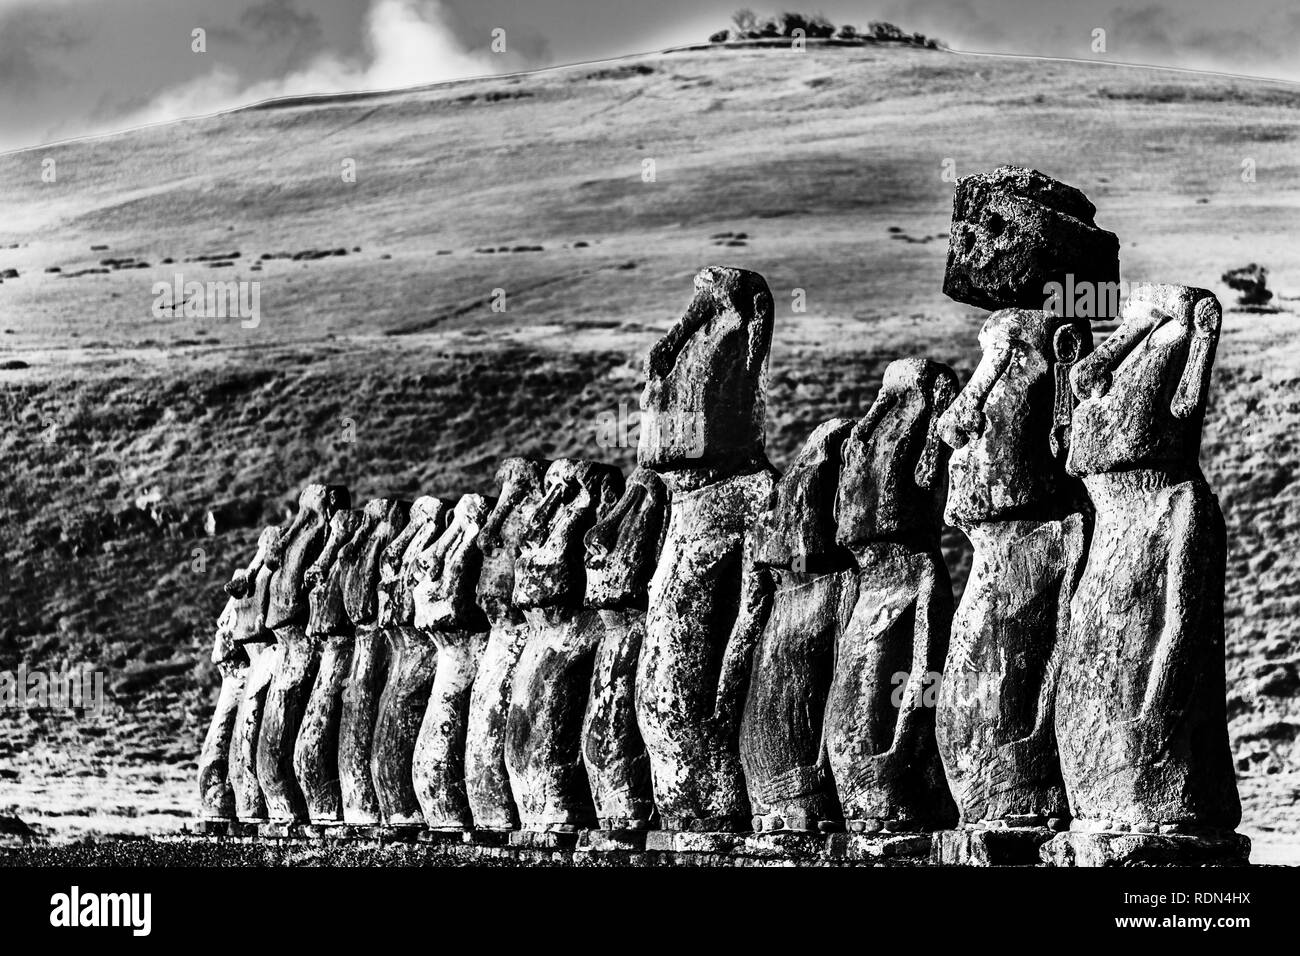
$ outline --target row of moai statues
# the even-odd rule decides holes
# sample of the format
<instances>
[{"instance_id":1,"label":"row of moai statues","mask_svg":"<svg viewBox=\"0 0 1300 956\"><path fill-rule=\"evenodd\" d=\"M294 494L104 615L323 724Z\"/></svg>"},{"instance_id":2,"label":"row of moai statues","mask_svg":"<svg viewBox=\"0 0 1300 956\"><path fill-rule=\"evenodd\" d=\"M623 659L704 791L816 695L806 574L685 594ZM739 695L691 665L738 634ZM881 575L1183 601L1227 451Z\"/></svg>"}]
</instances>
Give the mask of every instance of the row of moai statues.
<instances>
[{"instance_id":1,"label":"row of moai statues","mask_svg":"<svg viewBox=\"0 0 1300 956\"><path fill-rule=\"evenodd\" d=\"M718 266L698 273L692 303L648 355L636 471L585 460L510 458L499 467L497 497L376 499L356 509L341 486L309 485L289 526L265 530L253 561L232 577L214 651L224 682L199 765L203 816L214 820L424 828L428 832L600 833L611 847L643 845L645 831L672 835L671 848L692 849L692 835L849 833L862 844L925 845L935 863L1234 861L1247 853L1226 730L1223 646L1224 524L1197 460L1221 310L1208 290L1168 285L1135 286L1115 331L1095 350L1090 320L1029 307L1028 290L1067 272L1103 281L1118 274L1118 240L1096 227L1083 193L1031 171L1007 167L959 181L945 290L992 311L979 334L983 357L964 388L950 367L921 357L893 361L866 416L821 423L782 476L766 460L764 430L774 302L761 276ZM945 521L966 533L975 549L968 583L957 608L940 542Z\"/></svg>"}]
</instances>

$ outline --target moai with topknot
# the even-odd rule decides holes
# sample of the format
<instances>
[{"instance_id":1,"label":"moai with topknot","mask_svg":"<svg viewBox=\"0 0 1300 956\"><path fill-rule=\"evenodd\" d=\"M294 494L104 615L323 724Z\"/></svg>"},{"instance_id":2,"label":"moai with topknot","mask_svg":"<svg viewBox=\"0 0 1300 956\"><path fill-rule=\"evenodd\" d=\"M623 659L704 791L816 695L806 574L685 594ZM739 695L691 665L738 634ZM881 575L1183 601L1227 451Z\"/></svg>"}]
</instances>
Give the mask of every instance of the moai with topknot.
<instances>
[{"instance_id":1,"label":"moai with topknot","mask_svg":"<svg viewBox=\"0 0 1300 956\"><path fill-rule=\"evenodd\" d=\"M588 836L593 849L642 848L654 813L648 758L635 718L635 684L637 663L644 636L648 584L654 572L667 523L667 490L659 476L647 468L637 468L627 481L622 499L585 534L586 606L596 609L604 629L596 653L582 733L583 759L600 829Z\"/></svg>"},{"instance_id":2,"label":"moai with topknot","mask_svg":"<svg viewBox=\"0 0 1300 956\"><path fill-rule=\"evenodd\" d=\"M739 713L745 699L733 684L721 685L725 652L741 603L744 534L771 501L776 478L764 452L768 354L772 335L773 307L770 291L759 274L733 268L709 267L694 277L695 295L681 318L648 354L637 462L659 473L669 491L670 515L660 559L650 584L645 632L637 670L637 719L649 759L657 809L666 834L654 837L655 846L683 849L718 842L714 838L689 836L690 832L735 833L749 830L750 811L739 753Z\"/></svg>"},{"instance_id":3,"label":"moai with topknot","mask_svg":"<svg viewBox=\"0 0 1300 956\"><path fill-rule=\"evenodd\" d=\"M943 438L952 448L946 520L966 533L975 549L969 579L955 616L937 704L937 735L945 771L960 813L959 828L935 835L934 860L945 863L1003 864L1036 862L1039 845L1068 823L1069 813L1058 759L1054 725L1060 654L1070 623L1070 597L1083 569L1090 513L1079 482L1065 472L1073 399L1069 383L1070 369L1091 350L1092 336L1087 321L1040 311L1005 309L991 314L979 334L983 355L972 377L940 421Z\"/></svg>"},{"instance_id":4,"label":"moai with topknot","mask_svg":"<svg viewBox=\"0 0 1300 956\"><path fill-rule=\"evenodd\" d=\"M271 823L294 823L306 820L307 808L294 773L293 756L295 742L319 662L319 644L307 637L308 603L307 569L314 563L326 543L331 519L335 513L350 506L349 492L341 485L308 484L299 497L297 513L279 542L265 623L275 634L274 672L267 694L259 735L257 754L257 774Z\"/></svg>"},{"instance_id":5,"label":"moai with topknot","mask_svg":"<svg viewBox=\"0 0 1300 956\"><path fill-rule=\"evenodd\" d=\"M1251 841L1234 833L1241 811L1227 729L1224 651L1225 528L1222 512L1199 466L1200 441L1221 321L1221 306L1209 290L1179 285L1135 285L1116 331L1072 372L1075 407L1067 469L1082 479L1096 511L1086 567L1074 593L1061 665L1055 722L1065 786L1074 817L1069 833L1059 834L1043 851L1043 859L1062 865L1245 863Z\"/></svg>"},{"instance_id":6,"label":"moai with topknot","mask_svg":"<svg viewBox=\"0 0 1300 956\"><path fill-rule=\"evenodd\" d=\"M522 612L514 603L515 569L521 538L528 519L543 496L548 461L519 457L504 459L495 476L500 493L476 540L482 559L476 598L491 625L487 643L481 656L470 699L465 758L466 791L475 829L488 831L510 830L519 827L519 814L511 789L505 761L506 732L513 675L529 629Z\"/></svg>"},{"instance_id":7,"label":"moai with topknot","mask_svg":"<svg viewBox=\"0 0 1300 956\"><path fill-rule=\"evenodd\" d=\"M834 504L841 465L841 447L854 421L838 418L819 424L777 485L773 502L751 528L746 542L745 599L727 650L728 659L736 661L737 688L746 685L739 741L755 832L816 832L837 829L841 817L826 759L822 729L836 643L855 604L857 581L851 553L835 542ZM724 674L723 686L733 682Z\"/></svg>"},{"instance_id":8,"label":"moai with topknot","mask_svg":"<svg viewBox=\"0 0 1300 956\"><path fill-rule=\"evenodd\" d=\"M533 507L521 535L519 556L515 564L513 604L523 610L530 629L513 676L506 732L506 767L523 830L569 832L595 824L594 806L582 761L582 731L597 649L604 631L598 611L584 605L586 585L583 537L624 493L622 472L612 466L578 459L558 459L549 466L545 479L545 496Z\"/></svg>"},{"instance_id":9,"label":"moai with topknot","mask_svg":"<svg viewBox=\"0 0 1300 956\"><path fill-rule=\"evenodd\" d=\"M373 781L374 811L386 827L419 827L424 823L411 775L414 747L436 669L436 646L414 627L415 565L420 553L441 534L451 507L445 499L422 495L410 505L404 526L389 521L370 550L354 588L355 595L369 594L369 604L355 608L358 615L369 620L368 632L371 643L354 656L354 708L358 749L364 740L365 757L357 750L356 779ZM358 797L373 798L358 783Z\"/></svg>"},{"instance_id":10,"label":"moai with topknot","mask_svg":"<svg viewBox=\"0 0 1300 956\"><path fill-rule=\"evenodd\" d=\"M925 855L931 843L926 831L951 825L956 817L936 745L934 703L946 651L953 606L951 583L940 545L947 480L947 447L939 436L939 424L957 392L957 377L948 366L925 359L906 359L889 363L878 394L867 414L855 424L843 443L835 510L835 543L852 553L858 574L856 601L849 622L839 633L824 724L827 758L851 841L864 856Z\"/></svg>"},{"instance_id":11,"label":"moai with topknot","mask_svg":"<svg viewBox=\"0 0 1300 956\"><path fill-rule=\"evenodd\" d=\"M474 493L461 496L445 529L438 539L416 558L413 574L414 627L437 647L435 674L412 756L412 783L428 830L459 833L471 829L473 821L466 793L464 766L470 697L481 655L487 643L489 623L475 595L483 559L476 540L496 501Z\"/></svg>"}]
</instances>

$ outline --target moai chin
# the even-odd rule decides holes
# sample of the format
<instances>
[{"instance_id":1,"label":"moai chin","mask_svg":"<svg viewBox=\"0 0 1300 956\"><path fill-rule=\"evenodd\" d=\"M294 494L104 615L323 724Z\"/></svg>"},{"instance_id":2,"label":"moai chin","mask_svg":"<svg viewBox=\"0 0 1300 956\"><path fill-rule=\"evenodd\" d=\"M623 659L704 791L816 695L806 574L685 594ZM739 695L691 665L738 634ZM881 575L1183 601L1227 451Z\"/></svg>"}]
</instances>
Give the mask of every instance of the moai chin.
<instances>
[{"instance_id":1,"label":"moai chin","mask_svg":"<svg viewBox=\"0 0 1300 956\"><path fill-rule=\"evenodd\" d=\"M513 603L524 611L529 632L514 672L506 732L505 764L524 830L573 830L594 823L595 814L587 778L582 765L582 730L597 649L603 630L598 612L584 605L586 587L583 536L623 495L623 474L612 466L576 459L558 459L547 469L544 497L534 506L521 536L519 557L515 565Z\"/></svg>"},{"instance_id":2,"label":"moai chin","mask_svg":"<svg viewBox=\"0 0 1300 956\"><path fill-rule=\"evenodd\" d=\"M483 559L476 540L496 501L476 494L466 494L458 502L443 534L417 557L413 573L414 628L435 645L437 654L434 679L412 756L411 780L427 827L432 830L469 830L473 823L466 793L464 769L469 703L477 667L488 638L489 622L477 602L476 590Z\"/></svg>"},{"instance_id":3,"label":"moai chin","mask_svg":"<svg viewBox=\"0 0 1300 956\"><path fill-rule=\"evenodd\" d=\"M257 775L271 822L301 821L306 818L306 805L293 771L293 752L299 728L318 665L319 645L307 637L308 593L305 574L325 545L330 520L335 512L349 508L350 500L347 489L337 485L309 484L300 495L297 513L279 542L278 553L272 557L276 568L271 578L266 624L275 634L273 677L266 696L257 749Z\"/></svg>"},{"instance_id":4,"label":"moai chin","mask_svg":"<svg viewBox=\"0 0 1300 956\"><path fill-rule=\"evenodd\" d=\"M777 485L771 507L760 515L746 538L745 594L727 651L728 660L750 662L736 667L737 674L748 674L739 741L755 831L836 829L841 816L832 784L823 741L823 718L830 688L835 647L853 609L858 578L851 553L836 543L834 504L841 465L841 446L855 423L849 419L833 419L818 426Z\"/></svg>"},{"instance_id":5,"label":"moai chin","mask_svg":"<svg viewBox=\"0 0 1300 956\"><path fill-rule=\"evenodd\" d=\"M511 687L519 656L529 632L521 610L514 604L515 568L521 538L530 515L541 500L548 461L521 457L504 459L495 474L500 493L476 540L482 559L476 598L490 621L490 633L477 670L470 700L465 759L466 793L476 829L509 830L519 826L519 816L506 769L505 746Z\"/></svg>"},{"instance_id":6,"label":"moai chin","mask_svg":"<svg viewBox=\"0 0 1300 956\"><path fill-rule=\"evenodd\" d=\"M1069 626L1070 596L1082 570L1087 540L1088 510L1077 481L1064 472L1073 403L1068 377L1072 365L1091 350L1091 330L1085 321L1037 311L1010 309L991 314L979 335L984 354L974 374L940 422L944 439L952 448L946 519L968 535L975 550L969 579L955 617L937 705L937 734L944 766L960 815L961 832L941 837L935 852L941 862L963 862L966 854L991 847L984 834L968 831L1007 826L1023 830L1023 841L999 843L1007 853L1023 853L1032 862L1049 828L1061 828L1069 815L1057 754L1054 719L1061 647Z\"/></svg>"},{"instance_id":7,"label":"moai chin","mask_svg":"<svg viewBox=\"0 0 1300 956\"><path fill-rule=\"evenodd\" d=\"M360 510L340 510L331 517L327 539L321 553L303 577L308 591L309 611L305 637L313 643L319 662L294 747L294 771L311 823L326 824L341 820L341 794L339 786L338 741L342 686L351 662L353 646L353 626L343 607L344 554L362 529L364 518Z\"/></svg>"},{"instance_id":8,"label":"moai chin","mask_svg":"<svg viewBox=\"0 0 1300 956\"><path fill-rule=\"evenodd\" d=\"M1124 308L1120 327L1071 373L1079 403L1074 412L1067 470L1082 478L1096 511L1086 567L1071 602L1069 635L1062 657L1055 725L1074 822L1044 853L1081 864L1149 857L1152 843L1175 847L1170 862L1195 863L1217 857L1244 861L1250 841L1232 834L1241 813L1228 737L1225 704L1223 607L1226 543L1223 516L1199 466L1200 439L1221 319L1220 304L1208 290L1171 285L1137 285Z\"/></svg>"},{"instance_id":9,"label":"moai chin","mask_svg":"<svg viewBox=\"0 0 1300 956\"><path fill-rule=\"evenodd\" d=\"M852 553L858 573L856 601L849 622L839 633L823 727L828 762L848 830L879 839L951 825L956 817L936 744L934 698L947 647L953 603L949 574L940 546L947 481L948 448L940 438L939 424L957 393L957 379L950 367L924 358L890 362L873 405L844 441L835 510L835 542Z\"/></svg>"},{"instance_id":10,"label":"moai chin","mask_svg":"<svg viewBox=\"0 0 1300 956\"><path fill-rule=\"evenodd\" d=\"M229 821L235 818L235 801L229 773L229 755L239 704L243 696L249 662L247 652L234 641L239 600L230 596L218 620L211 659L221 675L221 685L216 707L198 759L199 817L206 820Z\"/></svg>"},{"instance_id":11,"label":"moai chin","mask_svg":"<svg viewBox=\"0 0 1300 956\"><path fill-rule=\"evenodd\" d=\"M270 600L270 582L274 572L273 562L279 551L282 529L272 526L264 529L259 539L258 551L252 563L236 572L225 586L225 591L237 600L235 623L232 638L234 644L243 648L250 662L231 735L229 754L229 778L233 793L236 818L242 822L261 822L266 820L266 808L257 774L257 747L267 694L274 672L276 657L271 651L276 636L266 627L266 615Z\"/></svg>"},{"instance_id":12,"label":"moai chin","mask_svg":"<svg viewBox=\"0 0 1300 956\"><path fill-rule=\"evenodd\" d=\"M770 501L776 478L763 453L767 370L773 319L772 298L764 280L754 272L710 266L695 277L695 295L682 317L648 353L638 461L661 475L670 494L669 522L659 562L650 584L644 639L637 672L637 720L648 754L657 809L664 829L739 832L749 828L750 814L739 753L738 734L743 697L731 683L720 688L724 652L741 603L743 541L746 532Z\"/></svg>"},{"instance_id":13,"label":"moai chin","mask_svg":"<svg viewBox=\"0 0 1300 956\"><path fill-rule=\"evenodd\" d=\"M644 635L648 585L655 568L667 522L667 490L657 473L639 466L628 479L622 498L584 536L587 607L596 609L604 630L597 649L582 731L583 760L600 827L608 831L649 829L654 811L647 757L635 716L635 681L638 658Z\"/></svg>"}]
</instances>

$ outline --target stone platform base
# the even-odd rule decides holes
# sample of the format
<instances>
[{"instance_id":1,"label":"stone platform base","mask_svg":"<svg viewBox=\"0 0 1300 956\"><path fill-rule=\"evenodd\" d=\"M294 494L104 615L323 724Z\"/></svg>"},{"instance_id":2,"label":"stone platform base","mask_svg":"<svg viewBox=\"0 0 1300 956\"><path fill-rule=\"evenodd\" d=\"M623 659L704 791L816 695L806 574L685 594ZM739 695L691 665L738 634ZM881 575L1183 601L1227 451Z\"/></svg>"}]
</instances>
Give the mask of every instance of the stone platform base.
<instances>
[{"instance_id":1,"label":"stone platform base","mask_svg":"<svg viewBox=\"0 0 1300 956\"><path fill-rule=\"evenodd\" d=\"M1040 861L1058 867L1167 866L1248 866L1251 843L1248 837L1235 833L1222 835L1146 834L1127 832L1068 832L1058 834L1040 848Z\"/></svg>"},{"instance_id":2,"label":"stone platform base","mask_svg":"<svg viewBox=\"0 0 1300 956\"><path fill-rule=\"evenodd\" d=\"M632 852L641 852L645 850L648 830L612 829L614 830L584 830L579 833L576 849L597 852L627 851Z\"/></svg>"},{"instance_id":3,"label":"stone platform base","mask_svg":"<svg viewBox=\"0 0 1300 956\"><path fill-rule=\"evenodd\" d=\"M929 860L934 865L971 866L1032 866L1040 864L1039 848L1057 832L1047 827L1030 827L970 828L934 832L929 849Z\"/></svg>"}]
</instances>

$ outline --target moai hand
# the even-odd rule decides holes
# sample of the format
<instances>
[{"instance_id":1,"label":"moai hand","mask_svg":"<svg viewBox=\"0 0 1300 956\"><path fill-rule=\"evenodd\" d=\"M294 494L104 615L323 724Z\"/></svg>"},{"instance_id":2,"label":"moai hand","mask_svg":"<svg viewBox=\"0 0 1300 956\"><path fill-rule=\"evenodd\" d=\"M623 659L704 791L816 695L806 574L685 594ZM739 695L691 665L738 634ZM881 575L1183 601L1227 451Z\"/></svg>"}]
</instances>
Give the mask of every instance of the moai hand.
<instances>
[{"instance_id":1,"label":"moai hand","mask_svg":"<svg viewBox=\"0 0 1300 956\"><path fill-rule=\"evenodd\" d=\"M518 457L504 460L495 475L501 492L476 541L483 558L477 591L478 604L486 613L492 627L478 667L470 699L466 745L465 770L467 796L476 829L505 830L518 828L519 817L505 765L505 739L513 674L529 631L522 612L513 604L514 568L525 523L541 499L548 461Z\"/></svg>"},{"instance_id":2,"label":"moai hand","mask_svg":"<svg viewBox=\"0 0 1300 956\"><path fill-rule=\"evenodd\" d=\"M583 760L600 827L605 830L641 830L649 828L654 810L646 749L635 721L635 682L638 657L643 643L648 584L654 572L667 522L667 488L654 472L642 466L630 475L623 498L584 536L587 607L597 609L604 631L597 650L583 726Z\"/></svg>"},{"instance_id":3,"label":"moai hand","mask_svg":"<svg viewBox=\"0 0 1300 956\"><path fill-rule=\"evenodd\" d=\"M243 695L249 661L246 651L234 642L234 637L239 600L231 596L218 620L211 660L221 674L222 682L214 714L198 760L198 775L201 819L227 821L233 819L235 814L234 794L229 777L229 757L231 740L240 701Z\"/></svg>"},{"instance_id":4,"label":"moai hand","mask_svg":"<svg viewBox=\"0 0 1300 956\"><path fill-rule=\"evenodd\" d=\"M1071 377L1080 405L1075 409L1067 470L1082 478L1097 512L1086 567L1072 600L1055 717L1064 776L1077 830L1158 832L1231 831L1241 818L1228 737L1225 704L1223 608L1226 540L1222 514L1199 466L1200 438L1221 318L1220 304L1209 291L1177 285L1136 285L1123 311L1123 323L1099 349L1076 366Z\"/></svg>"},{"instance_id":5,"label":"moai hand","mask_svg":"<svg viewBox=\"0 0 1300 956\"><path fill-rule=\"evenodd\" d=\"M638 462L660 473L670 493L669 522L659 562L650 584L644 640L637 667L636 717L649 757L656 805L665 830L747 831L751 818L737 742L743 695L721 681L724 654L742 599L742 557L744 534L770 502L776 478L763 452L767 370L773 318L771 294L761 276L737 269L709 267L695 277L695 295L682 318L651 350L647 359Z\"/></svg>"},{"instance_id":6,"label":"moai hand","mask_svg":"<svg viewBox=\"0 0 1300 956\"><path fill-rule=\"evenodd\" d=\"M368 799L363 811L360 800L353 820L373 822L374 814L388 826L419 826L423 821L411 776L413 750L434 677L436 645L414 628L413 589L417 556L441 534L451 506L441 498L421 496L410 506L409 519L399 534L386 534L378 550L372 549L366 563L368 580L377 580L377 616L368 620L366 646L359 639L349 684L358 797ZM386 673L380 664L387 653Z\"/></svg>"},{"instance_id":7,"label":"moai hand","mask_svg":"<svg viewBox=\"0 0 1300 956\"><path fill-rule=\"evenodd\" d=\"M612 466L574 459L559 459L546 471L546 494L533 510L521 539L519 558L515 566L514 604L523 609L530 631L514 673L506 735L506 767L524 830L569 830L593 823L595 815L588 783L582 767L582 727L602 625L597 611L583 606L586 585L582 537L623 493L623 475Z\"/></svg>"},{"instance_id":8,"label":"moai hand","mask_svg":"<svg viewBox=\"0 0 1300 956\"><path fill-rule=\"evenodd\" d=\"M1065 474L1064 461L1072 403L1067 379L1072 363L1092 349L1088 323L1041 312L1008 309L991 314L979 335L984 355L971 379L941 420L942 437L952 448L946 519L966 532L975 549L970 576L955 618L937 706L937 734L944 767L965 828L1059 826L1068 816L1053 727L1060 650L1068 629L1070 596L1081 572L1087 537L1086 505L1077 482Z\"/></svg>"},{"instance_id":9,"label":"moai hand","mask_svg":"<svg viewBox=\"0 0 1300 956\"><path fill-rule=\"evenodd\" d=\"M267 694L258 740L257 774L271 822L294 822L306 819L306 805L293 771L293 749L319 660L319 645L307 637L305 629L308 613L306 573L325 545L330 520L336 511L347 509L351 499L343 486L314 484L307 486L300 495L297 514L281 539L272 579L265 625L275 633L274 672Z\"/></svg>"},{"instance_id":10,"label":"moai hand","mask_svg":"<svg viewBox=\"0 0 1300 956\"><path fill-rule=\"evenodd\" d=\"M849 419L831 419L815 429L787 473L778 481L772 506L757 519L746 540L746 584L748 593L727 649L728 660L737 662L736 674L749 674L739 740L755 831L837 829L840 816L823 744L823 720L830 686L835 647L853 609L858 578L850 551L837 545L834 506L841 465L841 446L855 423Z\"/></svg>"},{"instance_id":11,"label":"moai hand","mask_svg":"<svg viewBox=\"0 0 1300 956\"><path fill-rule=\"evenodd\" d=\"M345 612L342 588L345 568L341 558L363 528L362 511L343 510L335 513L330 520L329 534L322 552L304 576L304 584L309 590L309 610L306 637L318 647L319 663L295 744L294 765L296 778L304 797L310 821L316 824L332 823L341 819L341 798L338 767L338 732L343 681L349 669L353 647L353 627Z\"/></svg>"},{"instance_id":12,"label":"moai hand","mask_svg":"<svg viewBox=\"0 0 1300 956\"><path fill-rule=\"evenodd\" d=\"M414 627L438 647L434 679L412 757L411 778L427 827L432 830L468 830L473 823L465 787L464 764L470 696L480 658L488 640L489 620L477 602L476 591L483 558L476 540L496 500L470 493L460 499L443 534L416 558L413 575Z\"/></svg>"},{"instance_id":13,"label":"moai hand","mask_svg":"<svg viewBox=\"0 0 1300 956\"><path fill-rule=\"evenodd\" d=\"M226 592L237 600L236 617L232 638L234 644L243 648L250 662L232 730L229 754L229 773L237 819L246 822L260 822L266 820L266 807L257 775L257 746L266 697L274 671L275 654L270 650L276 639L265 623L270 599L270 582L277 564L282 532L279 527L267 527L261 533L256 558L245 568L239 569L225 587Z\"/></svg>"},{"instance_id":14,"label":"moai hand","mask_svg":"<svg viewBox=\"0 0 1300 956\"><path fill-rule=\"evenodd\" d=\"M949 575L940 546L947 477L947 448L939 437L939 422L957 394L957 377L948 366L924 359L903 359L887 366L876 401L844 441L835 510L837 544L852 551L858 570L858 589L851 619L839 634L824 725L828 759L848 829L854 832L921 831L951 825L956 816L936 745L934 699L946 652L953 604Z\"/></svg>"}]
</instances>

